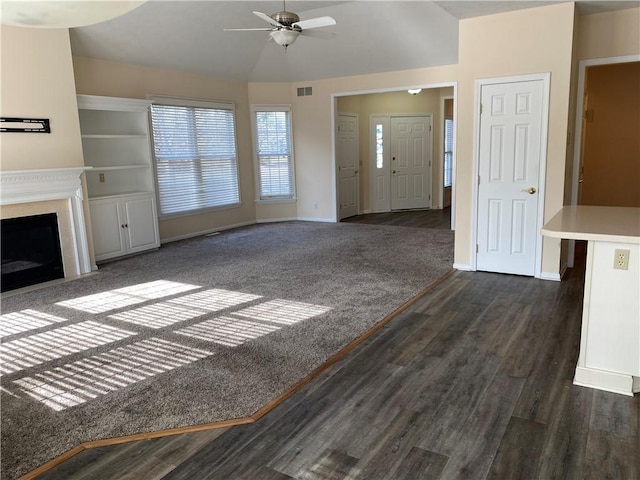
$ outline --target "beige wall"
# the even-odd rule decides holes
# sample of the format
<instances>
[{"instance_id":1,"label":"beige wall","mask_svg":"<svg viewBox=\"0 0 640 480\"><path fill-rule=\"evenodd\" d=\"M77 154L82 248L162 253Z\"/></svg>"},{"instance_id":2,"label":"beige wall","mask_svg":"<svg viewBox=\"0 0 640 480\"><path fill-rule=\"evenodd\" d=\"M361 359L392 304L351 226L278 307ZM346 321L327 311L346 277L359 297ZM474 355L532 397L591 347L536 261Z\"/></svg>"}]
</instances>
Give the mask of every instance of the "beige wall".
<instances>
[{"instance_id":1,"label":"beige wall","mask_svg":"<svg viewBox=\"0 0 640 480\"><path fill-rule=\"evenodd\" d=\"M359 120L359 125L360 197L361 210L369 212L371 208L370 201L370 175L372 158L369 123L371 115L382 114L411 114L422 113L432 115L433 137L432 152L432 208L442 208L440 201L442 186L442 161L441 157L442 145L442 125L444 121L441 117L441 97L453 95L453 87L443 88L424 89L419 95L409 95L406 90L391 92L342 97L338 98L338 113L357 113Z\"/></svg>"},{"instance_id":2,"label":"beige wall","mask_svg":"<svg viewBox=\"0 0 640 480\"><path fill-rule=\"evenodd\" d=\"M239 174L242 205L237 208L232 208L160 221L160 232L161 240L173 239L228 226L239 225L255 222L254 190L254 173L252 156L249 102L246 83L221 80L210 76L190 74L81 57L73 57L77 93L84 94L145 99L148 94L230 101L235 101Z\"/></svg>"},{"instance_id":3,"label":"beige wall","mask_svg":"<svg viewBox=\"0 0 640 480\"><path fill-rule=\"evenodd\" d=\"M292 99L296 94L290 83L248 83L248 93L250 105L292 105ZM274 203L257 201L255 207L257 222L264 222L293 219L297 218L297 207L295 201L281 202ZM294 165L297 159L296 145L294 140ZM295 119L297 115L296 111L292 107L292 118ZM294 128L292 127L294 138L296 133Z\"/></svg>"},{"instance_id":4,"label":"beige wall","mask_svg":"<svg viewBox=\"0 0 640 480\"><path fill-rule=\"evenodd\" d=\"M585 90L587 103L586 108L590 115L591 120L584 123L583 134L583 165L580 204L591 205L640 207L640 62L633 62L589 67L587 70Z\"/></svg>"},{"instance_id":5,"label":"beige wall","mask_svg":"<svg viewBox=\"0 0 640 480\"><path fill-rule=\"evenodd\" d=\"M83 159L68 29L38 29L3 26L0 30L1 48L0 63L2 72L0 109L2 117L50 118L51 133L2 133L0 140L1 170L17 170L74 167L83 166Z\"/></svg>"},{"instance_id":6,"label":"beige wall","mask_svg":"<svg viewBox=\"0 0 640 480\"><path fill-rule=\"evenodd\" d=\"M0 171L77 167L84 165L73 73L69 32L65 29L39 29L4 26L0 27L0 71L2 75L0 85L0 112L3 117L48 118L50 122L51 133L0 133ZM9 218L47 213L57 213L65 274L68 277L74 275L78 268L75 255L75 233L72 228L68 201L59 200L2 206L1 218ZM93 248L90 231L88 240L91 257ZM88 220L88 203L84 202L84 212Z\"/></svg>"},{"instance_id":7,"label":"beige wall","mask_svg":"<svg viewBox=\"0 0 640 480\"><path fill-rule=\"evenodd\" d=\"M577 55L579 60L630 55L640 53L640 7L597 14L581 16L578 19L578 36Z\"/></svg>"},{"instance_id":8,"label":"beige wall","mask_svg":"<svg viewBox=\"0 0 640 480\"><path fill-rule=\"evenodd\" d=\"M458 97L456 199L456 232L455 263L462 265L472 265L472 244L476 235L472 230L473 213L475 90L476 79L549 72L551 76L544 220L550 219L563 205L564 179L574 21L574 3L560 4L462 20L459 29ZM558 274L560 269L560 240L544 239L543 244L542 272L552 275Z\"/></svg>"},{"instance_id":9,"label":"beige wall","mask_svg":"<svg viewBox=\"0 0 640 480\"><path fill-rule=\"evenodd\" d=\"M455 82L457 67L454 65L396 72L329 79L291 84L290 96L293 112L293 125L296 161L297 204L296 213L298 218L321 221L334 219L336 206L334 151L333 115L337 115L337 108L334 104L335 96L386 90L397 90L416 85L431 85ZM250 98L268 98L273 88L270 84L249 84ZM270 213L274 218L287 217L290 211L288 205L276 206ZM313 88L313 96L296 97L296 88L309 86Z\"/></svg>"}]
</instances>

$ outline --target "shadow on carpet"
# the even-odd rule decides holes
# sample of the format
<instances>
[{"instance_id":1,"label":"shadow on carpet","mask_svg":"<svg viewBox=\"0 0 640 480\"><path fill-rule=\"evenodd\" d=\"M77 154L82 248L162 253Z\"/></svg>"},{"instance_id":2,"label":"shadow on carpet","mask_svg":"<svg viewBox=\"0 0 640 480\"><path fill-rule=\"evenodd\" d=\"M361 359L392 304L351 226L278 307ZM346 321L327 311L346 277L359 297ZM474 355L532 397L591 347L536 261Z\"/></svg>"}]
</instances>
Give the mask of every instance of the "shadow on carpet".
<instances>
[{"instance_id":1,"label":"shadow on carpet","mask_svg":"<svg viewBox=\"0 0 640 480\"><path fill-rule=\"evenodd\" d=\"M2 380L1 401L2 479L14 479L83 442L250 416L273 399L281 395L341 349L450 270L453 260L453 231L370 225L289 222L252 226L168 244L157 251L103 265L95 275L3 298L1 328Z\"/></svg>"}]
</instances>

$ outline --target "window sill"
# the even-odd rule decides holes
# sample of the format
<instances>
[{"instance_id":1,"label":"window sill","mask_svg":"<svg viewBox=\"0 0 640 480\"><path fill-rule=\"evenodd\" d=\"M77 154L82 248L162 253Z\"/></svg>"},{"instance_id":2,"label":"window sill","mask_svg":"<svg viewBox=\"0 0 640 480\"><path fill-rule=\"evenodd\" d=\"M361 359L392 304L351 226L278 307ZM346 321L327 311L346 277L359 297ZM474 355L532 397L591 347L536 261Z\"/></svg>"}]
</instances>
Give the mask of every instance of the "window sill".
<instances>
[{"instance_id":1,"label":"window sill","mask_svg":"<svg viewBox=\"0 0 640 480\"><path fill-rule=\"evenodd\" d=\"M297 199L295 198L274 198L272 199L260 199L255 201L256 204L278 204L293 203L297 203Z\"/></svg>"}]
</instances>

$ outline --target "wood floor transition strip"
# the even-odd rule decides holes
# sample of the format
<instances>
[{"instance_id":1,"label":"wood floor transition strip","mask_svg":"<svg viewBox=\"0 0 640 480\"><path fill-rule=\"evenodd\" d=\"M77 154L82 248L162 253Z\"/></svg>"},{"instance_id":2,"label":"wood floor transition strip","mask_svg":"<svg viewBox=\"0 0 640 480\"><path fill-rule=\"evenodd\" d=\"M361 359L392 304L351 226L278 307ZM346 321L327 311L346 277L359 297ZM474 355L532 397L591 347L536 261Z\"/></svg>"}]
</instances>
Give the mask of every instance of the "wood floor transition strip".
<instances>
[{"instance_id":1,"label":"wood floor transition strip","mask_svg":"<svg viewBox=\"0 0 640 480\"><path fill-rule=\"evenodd\" d=\"M204 424L169 429L85 442L69 450L19 478L17 480L32 480L52 469L76 455L88 449L150 439L214 429L226 428L254 423L300 390L324 371L342 358L408 308L449 278L456 270L452 269L426 287L421 291L402 305L397 308L378 323L344 347L291 388L248 417L234 419Z\"/></svg>"}]
</instances>

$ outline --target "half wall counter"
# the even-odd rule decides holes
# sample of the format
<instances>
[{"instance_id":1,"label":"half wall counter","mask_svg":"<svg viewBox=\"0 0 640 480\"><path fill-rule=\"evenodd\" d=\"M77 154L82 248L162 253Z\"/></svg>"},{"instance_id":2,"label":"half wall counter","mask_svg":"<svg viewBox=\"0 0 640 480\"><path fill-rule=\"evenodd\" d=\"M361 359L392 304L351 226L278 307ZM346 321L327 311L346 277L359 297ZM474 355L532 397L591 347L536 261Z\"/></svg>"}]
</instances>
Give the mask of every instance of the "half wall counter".
<instances>
[{"instance_id":1,"label":"half wall counter","mask_svg":"<svg viewBox=\"0 0 640 480\"><path fill-rule=\"evenodd\" d=\"M628 207L581 206L564 206L542 229L542 235L555 238L587 241L587 252L580 351L573 384L632 396L640 390L640 208Z\"/></svg>"}]
</instances>

